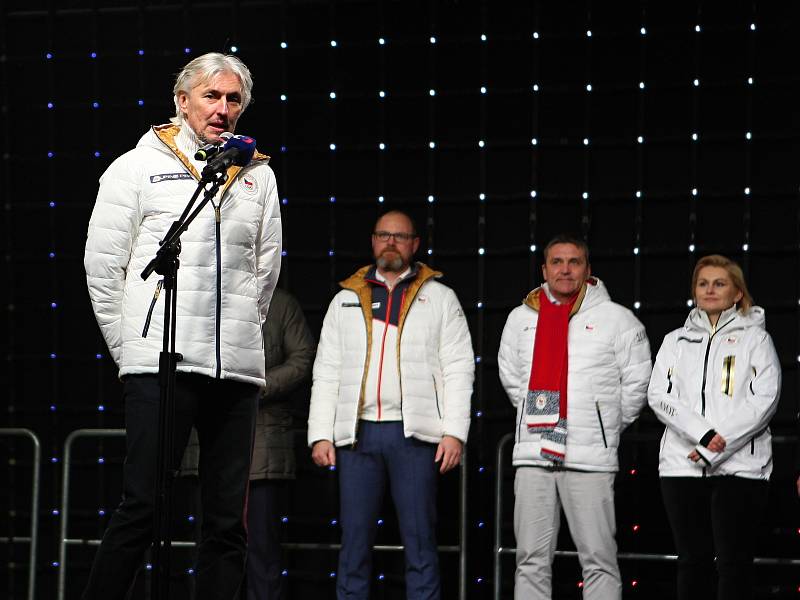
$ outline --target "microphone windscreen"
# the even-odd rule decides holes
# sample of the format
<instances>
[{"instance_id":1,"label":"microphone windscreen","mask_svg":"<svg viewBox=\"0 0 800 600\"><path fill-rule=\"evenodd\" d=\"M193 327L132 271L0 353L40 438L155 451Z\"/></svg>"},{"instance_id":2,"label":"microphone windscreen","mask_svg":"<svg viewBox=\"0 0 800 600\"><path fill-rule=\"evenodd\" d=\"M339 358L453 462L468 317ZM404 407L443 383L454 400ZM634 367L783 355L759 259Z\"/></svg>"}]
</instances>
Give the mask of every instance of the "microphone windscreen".
<instances>
[{"instance_id":1,"label":"microphone windscreen","mask_svg":"<svg viewBox=\"0 0 800 600\"><path fill-rule=\"evenodd\" d=\"M248 136L241 135L237 135L230 138L226 143L223 150L236 149L238 152L233 164L243 167L250 163L255 152L256 144L255 139Z\"/></svg>"}]
</instances>

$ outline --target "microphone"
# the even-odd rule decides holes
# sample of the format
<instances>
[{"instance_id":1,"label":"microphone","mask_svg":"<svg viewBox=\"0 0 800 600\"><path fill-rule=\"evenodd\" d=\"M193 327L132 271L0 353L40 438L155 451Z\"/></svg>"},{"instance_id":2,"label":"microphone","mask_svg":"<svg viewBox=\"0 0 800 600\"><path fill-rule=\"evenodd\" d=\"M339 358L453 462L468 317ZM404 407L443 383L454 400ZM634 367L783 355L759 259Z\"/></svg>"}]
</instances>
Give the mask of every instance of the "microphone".
<instances>
[{"instance_id":1,"label":"microphone","mask_svg":"<svg viewBox=\"0 0 800 600\"><path fill-rule=\"evenodd\" d=\"M255 139L248 136L238 135L228 137L223 134L227 141L218 154L211 160L207 164L202 173L203 179L211 178L215 174L226 171L229 166L234 165L242 167L246 166L252 159L255 151L256 143Z\"/></svg>"},{"instance_id":2,"label":"microphone","mask_svg":"<svg viewBox=\"0 0 800 600\"><path fill-rule=\"evenodd\" d=\"M220 152L221 146L216 144L205 144L198 149L194 155L194 159L201 161L206 161L212 158Z\"/></svg>"}]
</instances>

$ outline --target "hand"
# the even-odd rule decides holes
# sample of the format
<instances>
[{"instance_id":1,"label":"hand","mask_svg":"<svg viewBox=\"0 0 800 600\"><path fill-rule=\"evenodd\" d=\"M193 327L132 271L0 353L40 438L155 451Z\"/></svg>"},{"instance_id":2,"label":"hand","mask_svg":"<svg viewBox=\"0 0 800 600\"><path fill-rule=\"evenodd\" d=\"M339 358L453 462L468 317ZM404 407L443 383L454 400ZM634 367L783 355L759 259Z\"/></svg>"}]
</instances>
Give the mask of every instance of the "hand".
<instances>
[{"instance_id":1,"label":"hand","mask_svg":"<svg viewBox=\"0 0 800 600\"><path fill-rule=\"evenodd\" d=\"M321 440L314 443L312 447L312 459L316 465L321 467L334 466L336 463L335 448L331 442L327 440Z\"/></svg>"},{"instance_id":2,"label":"hand","mask_svg":"<svg viewBox=\"0 0 800 600\"><path fill-rule=\"evenodd\" d=\"M726 444L726 440L717 432L708 444L707 447L710 451L717 453L724 451Z\"/></svg>"},{"instance_id":3,"label":"hand","mask_svg":"<svg viewBox=\"0 0 800 600\"><path fill-rule=\"evenodd\" d=\"M440 442L437 449L434 461L437 462L441 461L440 473L443 474L460 464L462 449L462 443L459 439L445 434Z\"/></svg>"},{"instance_id":4,"label":"hand","mask_svg":"<svg viewBox=\"0 0 800 600\"><path fill-rule=\"evenodd\" d=\"M696 450L693 450L688 456L688 458L694 462L698 462L701 458L699 454Z\"/></svg>"}]
</instances>

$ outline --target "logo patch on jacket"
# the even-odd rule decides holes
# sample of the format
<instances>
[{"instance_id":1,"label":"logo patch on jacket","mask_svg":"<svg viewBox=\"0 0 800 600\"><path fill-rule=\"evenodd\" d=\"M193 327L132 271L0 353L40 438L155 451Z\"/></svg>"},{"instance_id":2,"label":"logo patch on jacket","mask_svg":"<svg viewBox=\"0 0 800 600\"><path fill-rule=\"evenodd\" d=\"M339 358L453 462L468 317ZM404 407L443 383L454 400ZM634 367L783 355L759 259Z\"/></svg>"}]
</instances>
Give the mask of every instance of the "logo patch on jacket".
<instances>
[{"instance_id":1,"label":"logo patch on jacket","mask_svg":"<svg viewBox=\"0 0 800 600\"><path fill-rule=\"evenodd\" d=\"M240 186L246 193L250 194L254 194L258 191L258 187L256 181L252 176L248 175L243 175L240 180Z\"/></svg>"},{"instance_id":2,"label":"logo patch on jacket","mask_svg":"<svg viewBox=\"0 0 800 600\"><path fill-rule=\"evenodd\" d=\"M420 294L419 294L417 298L417 300L418 302L423 303L427 302L428 299L426 295Z\"/></svg>"},{"instance_id":3,"label":"logo patch on jacket","mask_svg":"<svg viewBox=\"0 0 800 600\"><path fill-rule=\"evenodd\" d=\"M586 324L585 327L585 331L592 332L594 331L595 327L595 325L591 324Z\"/></svg>"},{"instance_id":4,"label":"logo patch on jacket","mask_svg":"<svg viewBox=\"0 0 800 600\"><path fill-rule=\"evenodd\" d=\"M190 173L183 172L179 173L172 173L153 175L150 176L150 183L158 183L164 181L187 180L193 180L193 177Z\"/></svg>"},{"instance_id":5,"label":"logo patch on jacket","mask_svg":"<svg viewBox=\"0 0 800 600\"><path fill-rule=\"evenodd\" d=\"M343 307L356 307L356 308L360 307L360 303L358 302L342 302L341 305Z\"/></svg>"},{"instance_id":6,"label":"logo patch on jacket","mask_svg":"<svg viewBox=\"0 0 800 600\"><path fill-rule=\"evenodd\" d=\"M736 336L730 335L732 336L728 336L725 341L726 341L727 344L735 344L738 342L738 338Z\"/></svg>"}]
</instances>

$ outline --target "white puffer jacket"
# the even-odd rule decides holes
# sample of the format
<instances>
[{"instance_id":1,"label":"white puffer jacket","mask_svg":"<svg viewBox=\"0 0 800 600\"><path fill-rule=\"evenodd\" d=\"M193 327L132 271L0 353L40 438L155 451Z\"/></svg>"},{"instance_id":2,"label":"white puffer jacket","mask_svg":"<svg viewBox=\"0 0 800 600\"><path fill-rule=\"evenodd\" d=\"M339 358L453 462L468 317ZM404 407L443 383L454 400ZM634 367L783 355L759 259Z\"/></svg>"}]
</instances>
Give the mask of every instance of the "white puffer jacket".
<instances>
[{"instance_id":1,"label":"white puffer jacket","mask_svg":"<svg viewBox=\"0 0 800 600\"><path fill-rule=\"evenodd\" d=\"M261 329L279 273L281 252L281 224L275 178L265 156L257 154L253 162L243 169L232 166L222 196L214 199L220 208L218 228L214 208L209 202L182 236L178 289L176 352L184 356L177 370L264 386L265 367ZM120 376L128 374L156 373L162 344L164 293L154 302L154 293L161 276L155 273L144 282L140 273L154 256L171 223L178 219L197 185L198 172L177 144L178 126L160 126L147 132L135 148L115 160L101 177L98 195L89 225L84 262L93 310ZM153 307L147 338L142 335L152 303Z\"/></svg>"},{"instance_id":2,"label":"white puffer jacket","mask_svg":"<svg viewBox=\"0 0 800 600\"><path fill-rule=\"evenodd\" d=\"M454 291L435 280L442 275L418 262L419 273L407 290L405 303L401 311L398 326L398 356L401 385L401 408L405 436L437 444L445 434L466 442L470 423L470 407L474 376L474 359L470 335L465 317ZM313 381L308 426L308 444L327 439L338 446L356 443L358 419L363 405L364 389L370 358L372 318L371 287L363 278L371 267L366 266L340 284L344 289L336 294L330 304L324 320L313 371Z\"/></svg>"},{"instance_id":3,"label":"white puffer jacket","mask_svg":"<svg viewBox=\"0 0 800 600\"><path fill-rule=\"evenodd\" d=\"M745 316L732 307L720 315L716 328L712 327L706 312L696 308L691 311L684 326L667 334L658 353L648 393L649 404L660 420L666 425L661 444L659 472L662 477L679 476L731 475L752 479L769 479L772 469L771 434L767 425L777 408L781 386L781 367L770 336L764 329L764 310L754 306ZM698 443L711 428L726 440L725 451L715 454ZM705 458L697 462L691 461L687 456L695 449Z\"/></svg>"},{"instance_id":4,"label":"white puffer jacket","mask_svg":"<svg viewBox=\"0 0 800 600\"><path fill-rule=\"evenodd\" d=\"M645 328L629 310L611 301L604 284L598 279L591 278L576 302L569 322L568 337L567 439L564 467L577 470L611 472L619 470L617 452L621 431L635 420L646 402L646 391L651 371L651 355ZM545 290L538 288L531 292L522 304L510 313L503 331L498 358L500 378L507 395L517 410L513 465L518 466L553 466L552 462L540 455L540 435L528 431L523 418L531 371L534 343L538 319L539 296Z\"/></svg>"}]
</instances>

